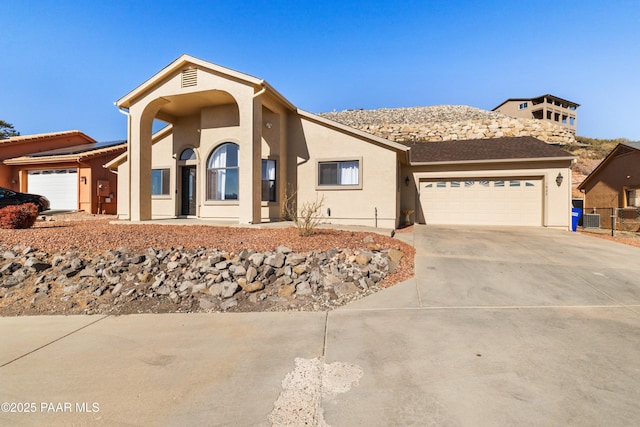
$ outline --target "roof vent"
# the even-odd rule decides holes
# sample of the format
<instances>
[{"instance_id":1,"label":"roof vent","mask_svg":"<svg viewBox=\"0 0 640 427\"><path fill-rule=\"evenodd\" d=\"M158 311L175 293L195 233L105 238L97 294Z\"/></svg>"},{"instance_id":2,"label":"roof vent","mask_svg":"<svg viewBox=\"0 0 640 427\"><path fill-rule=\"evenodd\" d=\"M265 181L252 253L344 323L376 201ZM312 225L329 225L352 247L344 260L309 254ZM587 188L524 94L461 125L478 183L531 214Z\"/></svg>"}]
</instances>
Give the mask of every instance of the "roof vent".
<instances>
[{"instance_id":1,"label":"roof vent","mask_svg":"<svg viewBox=\"0 0 640 427\"><path fill-rule=\"evenodd\" d=\"M632 151L631 150L631 149L627 147L623 146L621 146L617 151L615 154L615 156L618 156L626 154Z\"/></svg>"},{"instance_id":2,"label":"roof vent","mask_svg":"<svg viewBox=\"0 0 640 427\"><path fill-rule=\"evenodd\" d=\"M197 69L193 68L189 68L182 71L182 77L181 84L183 88L186 87L196 86L197 84Z\"/></svg>"}]
</instances>

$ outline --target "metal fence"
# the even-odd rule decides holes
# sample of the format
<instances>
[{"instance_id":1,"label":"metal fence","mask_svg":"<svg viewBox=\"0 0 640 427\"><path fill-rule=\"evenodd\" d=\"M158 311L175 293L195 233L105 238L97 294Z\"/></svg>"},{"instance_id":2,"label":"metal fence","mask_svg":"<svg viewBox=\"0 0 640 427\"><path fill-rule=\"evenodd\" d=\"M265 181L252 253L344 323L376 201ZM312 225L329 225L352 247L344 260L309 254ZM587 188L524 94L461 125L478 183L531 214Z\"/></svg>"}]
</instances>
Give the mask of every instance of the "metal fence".
<instances>
[{"instance_id":1,"label":"metal fence","mask_svg":"<svg viewBox=\"0 0 640 427\"><path fill-rule=\"evenodd\" d=\"M640 208L582 208L582 217L581 215L578 225L586 229L595 228L612 230L612 234L616 231L640 232Z\"/></svg>"}]
</instances>

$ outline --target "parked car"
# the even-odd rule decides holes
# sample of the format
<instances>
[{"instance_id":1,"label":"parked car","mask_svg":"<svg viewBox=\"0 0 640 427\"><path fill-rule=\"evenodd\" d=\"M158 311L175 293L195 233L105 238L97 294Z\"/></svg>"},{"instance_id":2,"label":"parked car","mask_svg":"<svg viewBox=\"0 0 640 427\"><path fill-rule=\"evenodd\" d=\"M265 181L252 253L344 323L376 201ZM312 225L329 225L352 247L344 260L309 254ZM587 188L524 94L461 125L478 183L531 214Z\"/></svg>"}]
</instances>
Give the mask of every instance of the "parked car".
<instances>
[{"instance_id":1,"label":"parked car","mask_svg":"<svg viewBox=\"0 0 640 427\"><path fill-rule=\"evenodd\" d=\"M34 203L38 208L38 213L50 209L50 202L46 197L34 194L16 192L5 188L0 187L0 208L12 205L19 205L29 203Z\"/></svg>"}]
</instances>

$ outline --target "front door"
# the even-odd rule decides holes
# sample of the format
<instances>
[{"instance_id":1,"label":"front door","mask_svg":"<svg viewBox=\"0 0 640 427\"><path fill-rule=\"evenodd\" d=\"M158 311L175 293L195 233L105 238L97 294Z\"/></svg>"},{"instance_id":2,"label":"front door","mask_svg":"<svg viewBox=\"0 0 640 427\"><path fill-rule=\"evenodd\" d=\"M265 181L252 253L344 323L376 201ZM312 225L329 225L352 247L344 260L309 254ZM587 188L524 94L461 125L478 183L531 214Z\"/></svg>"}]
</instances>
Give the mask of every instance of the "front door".
<instances>
[{"instance_id":1,"label":"front door","mask_svg":"<svg viewBox=\"0 0 640 427\"><path fill-rule=\"evenodd\" d=\"M181 177L181 215L186 216L196 216L196 166L185 166L181 168L182 172Z\"/></svg>"}]
</instances>

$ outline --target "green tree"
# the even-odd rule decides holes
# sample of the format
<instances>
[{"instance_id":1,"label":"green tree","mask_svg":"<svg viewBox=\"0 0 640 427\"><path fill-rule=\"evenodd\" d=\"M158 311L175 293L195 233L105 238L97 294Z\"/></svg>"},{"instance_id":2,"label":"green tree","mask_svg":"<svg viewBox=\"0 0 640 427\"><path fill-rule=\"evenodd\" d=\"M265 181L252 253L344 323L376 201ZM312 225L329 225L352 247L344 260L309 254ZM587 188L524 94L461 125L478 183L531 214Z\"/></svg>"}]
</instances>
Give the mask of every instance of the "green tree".
<instances>
[{"instance_id":1,"label":"green tree","mask_svg":"<svg viewBox=\"0 0 640 427\"><path fill-rule=\"evenodd\" d=\"M11 138L9 137L19 136L20 134L19 132L15 130L14 126L10 123L0 120L0 139Z\"/></svg>"}]
</instances>

